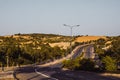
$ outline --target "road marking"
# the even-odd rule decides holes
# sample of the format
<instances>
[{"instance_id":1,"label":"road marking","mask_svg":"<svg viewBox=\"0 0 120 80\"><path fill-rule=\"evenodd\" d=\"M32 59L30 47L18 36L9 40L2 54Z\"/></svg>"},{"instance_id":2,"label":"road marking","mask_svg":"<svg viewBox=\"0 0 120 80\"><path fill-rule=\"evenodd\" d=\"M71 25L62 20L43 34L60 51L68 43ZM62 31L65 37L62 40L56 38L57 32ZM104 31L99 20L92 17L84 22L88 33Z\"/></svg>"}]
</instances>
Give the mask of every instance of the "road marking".
<instances>
[{"instance_id":1,"label":"road marking","mask_svg":"<svg viewBox=\"0 0 120 80\"><path fill-rule=\"evenodd\" d=\"M36 68L35 71L36 73L41 75L47 78L51 78L55 80L59 80L59 79L51 77L42 73L38 72Z\"/></svg>"}]
</instances>

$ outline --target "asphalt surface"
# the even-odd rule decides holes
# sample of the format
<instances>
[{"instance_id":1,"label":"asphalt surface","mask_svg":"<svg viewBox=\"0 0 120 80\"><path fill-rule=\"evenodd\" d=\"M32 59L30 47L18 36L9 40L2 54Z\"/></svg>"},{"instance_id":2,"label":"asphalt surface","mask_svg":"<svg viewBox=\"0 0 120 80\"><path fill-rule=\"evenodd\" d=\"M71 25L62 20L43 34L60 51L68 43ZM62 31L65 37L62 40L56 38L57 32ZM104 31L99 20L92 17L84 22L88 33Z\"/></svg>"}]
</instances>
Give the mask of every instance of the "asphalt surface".
<instances>
[{"instance_id":1,"label":"asphalt surface","mask_svg":"<svg viewBox=\"0 0 120 80\"><path fill-rule=\"evenodd\" d=\"M80 47L82 48L79 48L75 51L73 57L72 55L72 59L74 59L82 53L84 47Z\"/></svg>"},{"instance_id":2,"label":"asphalt surface","mask_svg":"<svg viewBox=\"0 0 120 80\"><path fill-rule=\"evenodd\" d=\"M16 72L16 76L17 80L41 80L45 77L38 74L35 72L35 68L32 66L27 66L29 67L25 67L19 68Z\"/></svg>"},{"instance_id":3,"label":"asphalt surface","mask_svg":"<svg viewBox=\"0 0 120 80\"><path fill-rule=\"evenodd\" d=\"M89 58L93 58L95 54L94 51L94 49L92 45L90 45L86 47L85 50L84 58L88 59Z\"/></svg>"},{"instance_id":4,"label":"asphalt surface","mask_svg":"<svg viewBox=\"0 0 120 80\"><path fill-rule=\"evenodd\" d=\"M101 74L91 72L81 71L76 71L66 70L62 70L60 67L61 63L58 64L52 65L51 65L47 67L45 67L35 66L35 67L31 65L31 66L24 67L20 68L15 71L16 73L16 79L19 80L120 80L120 78L112 77L106 77L99 75ZM82 47L78 49L74 52L75 54L71 57L74 58L75 58L80 55L83 50L83 47ZM87 51L89 52L87 54L86 52L86 57L89 58L91 53L91 47L93 46L88 46L86 50Z\"/></svg>"},{"instance_id":5,"label":"asphalt surface","mask_svg":"<svg viewBox=\"0 0 120 80\"><path fill-rule=\"evenodd\" d=\"M120 80L120 78L110 77L106 77L99 75L101 74L91 72L81 71L75 71L67 70L63 70L60 68L43 67L38 67L34 68L35 67L31 66L27 67L21 68L17 70L17 74L20 74L16 76L20 79L17 80ZM37 71L34 70L36 69Z\"/></svg>"}]
</instances>

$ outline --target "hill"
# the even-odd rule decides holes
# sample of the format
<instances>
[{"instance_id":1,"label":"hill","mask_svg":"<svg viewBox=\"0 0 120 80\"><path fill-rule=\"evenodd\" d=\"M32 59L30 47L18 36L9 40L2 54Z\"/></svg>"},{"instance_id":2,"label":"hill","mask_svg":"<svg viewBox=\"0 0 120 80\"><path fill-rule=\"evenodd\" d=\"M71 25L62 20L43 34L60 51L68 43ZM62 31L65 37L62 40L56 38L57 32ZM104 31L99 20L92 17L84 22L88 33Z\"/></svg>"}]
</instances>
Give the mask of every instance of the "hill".
<instances>
[{"instance_id":1,"label":"hill","mask_svg":"<svg viewBox=\"0 0 120 80\"><path fill-rule=\"evenodd\" d=\"M106 39L106 37L104 36L80 36L82 37L77 37L75 40L75 42L85 42L90 41L97 40L101 38Z\"/></svg>"},{"instance_id":2,"label":"hill","mask_svg":"<svg viewBox=\"0 0 120 80\"><path fill-rule=\"evenodd\" d=\"M0 37L0 43L5 42L6 42L5 39L9 39L7 38L13 39L13 40L18 42L18 43L22 45L37 44L40 48L41 44L47 44L48 43L51 47L55 47L56 46L60 47L64 49L68 49L66 48L69 47L70 43L69 45L69 40L70 42L71 38L70 36L66 36L53 34L43 34L37 33L34 33L30 34L17 34L13 35L5 36ZM81 36L79 37L73 38L75 39L71 41L76 42L86 42L100 39L101 38L107 39L106 38L105 36Z\"/></svg>"},{"instance_id":3,"label":"hill","mask_svg":"<svg viewBox=\"0 0 120 80\"><path fill-rule=\"evenodd\" d=\"M36 47L40 49L40 46L42 46L42 44L48 44L52 47L58 46L59 47L64 49L68 49L66 48L69 47L69 42L71 38L70 36L66 36L53 34L43 34L37 33L34 33L30 34L17 34L5 36L1 36L0 39L0 44L2 44L8 41L12 41L11 40L14 42L18 43L22 46L27 45L34 45L32 46Z\"/></svg>"}]
</instances>

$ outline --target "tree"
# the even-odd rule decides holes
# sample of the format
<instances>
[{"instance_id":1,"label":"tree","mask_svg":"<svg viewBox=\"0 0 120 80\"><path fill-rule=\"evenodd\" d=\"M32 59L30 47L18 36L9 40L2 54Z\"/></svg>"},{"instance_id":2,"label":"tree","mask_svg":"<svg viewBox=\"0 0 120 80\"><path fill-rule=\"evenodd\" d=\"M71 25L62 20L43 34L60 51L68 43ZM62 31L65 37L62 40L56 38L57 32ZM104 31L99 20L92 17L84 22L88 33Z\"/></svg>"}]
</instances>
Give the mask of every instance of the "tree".
<instances>
[{"instance_id":1,"label":"tree","mask_svg":"<svg viewBox=\"0 0 120 80\"><path fill-rule=\"evenodd\" d=\"M6 55L7 67L11 66L10 65L10 56L12 52L11 48L8 48L6 54L8 55ZM11 59L12 59L12 58L11 57Z\"/></svg>"},{"instance_id":2,"label":"tree","mask_svg":"<svg viewBox=\"0 0 120 80\"><path fill-rule=\"evenodd\" d=\"M112 58L109 56L105 56L102 60L102 61L104 65L105 70L108 71L116 71L117 69L116 60Z\"/></svg>"},{"instance_id":3,"label":"tree","mask_svg":"<svg viewBox=\"0 0 120 80\"><path fill-rule=\"evenodd\" d=\"M0 47L0 64L2 65L0 65L2 69L2 71L4 71L5 59L5 54L4 50Z\"/></svg>"},{"instance_id":4,"label":"tree","mask_svg":"<svg viewBox=\"0 0 120 80\"><path fill-rule=\"evenodd\" d=\"M119 63L120 61L120 44L119 46L120 42L120 37L114 37L112 41L112 45L111 43L112 46L106 51L105 52L105 56L109 56L116 59L117 63Z\"/></svg>"},{"instance_id":5,"label":"tree","mask_svg":"<svg viewBox=\"0 0 120 80\"><path fill-rule=\"evenodd\" d=\"M67 60L63 61L63 67L73 70L76 69L78 69L79 65L80 67L79 60L77 59L70 59L72 60Z\"/></svg>"},{"instance_id":6,"label":"tree","mask_svg":"<svg viewBox=\"0 0 120 80\"><path fill-rule=\"evenodd\" d=\"M92 71L96 68L93 67L95 67L95 63L90 59L83 59L80 61L80 65L79 69L88 71Z\"/></svg>"},{"instance_id":7,"label":"tree","mask_svg":"<svg viewBox=\"0 0 120 80\"><path fill-rule=\"evenodd\" d=\"M97 40L97 44L102 45L106 44L105 43L105 39L101 38Z\"/></svg>"},{"instance_id":8,"label":"tree","mask_svg":"<svg viewBox=\"0 0 120 80\"><path fill-rule=\"evenodd\" d=\"M120 38L119 38L114 41L112 43L113 47L112 45L112 50L117 53L120 53Z\"/></svg>"}]
</instances>

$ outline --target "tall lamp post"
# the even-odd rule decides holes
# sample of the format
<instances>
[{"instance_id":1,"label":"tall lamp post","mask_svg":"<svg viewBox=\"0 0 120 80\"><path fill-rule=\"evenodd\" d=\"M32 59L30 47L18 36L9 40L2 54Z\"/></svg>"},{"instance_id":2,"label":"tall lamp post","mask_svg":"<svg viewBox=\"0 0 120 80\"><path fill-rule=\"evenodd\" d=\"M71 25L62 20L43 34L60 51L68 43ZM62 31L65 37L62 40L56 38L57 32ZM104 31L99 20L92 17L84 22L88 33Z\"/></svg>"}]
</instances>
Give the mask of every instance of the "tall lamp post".
<instances>
[{"instance_id":1,"label":"tall lamp post","mask_svg":"<svg viewBox=\"0 0 120 80\"><path fill-rule=\"evenodd\" d=\"M70 28L70 31L71 38L70 43L70 52L72 52L72 38L73 40L72 29L75 27L79 27L81 25L72 25L74 26L64 24L62 25Z\"/></svg>"}]
</instances>

